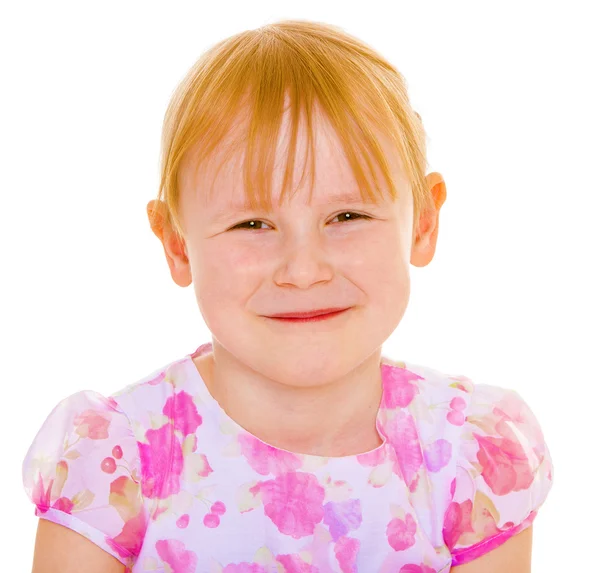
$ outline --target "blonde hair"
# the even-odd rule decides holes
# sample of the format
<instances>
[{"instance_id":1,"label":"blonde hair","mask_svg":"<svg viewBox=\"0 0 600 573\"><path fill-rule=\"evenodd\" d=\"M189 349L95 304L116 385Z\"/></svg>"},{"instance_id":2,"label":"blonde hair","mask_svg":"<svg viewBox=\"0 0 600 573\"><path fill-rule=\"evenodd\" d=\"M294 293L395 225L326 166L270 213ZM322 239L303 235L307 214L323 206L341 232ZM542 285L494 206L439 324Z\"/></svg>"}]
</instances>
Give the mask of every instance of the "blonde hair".
<instances>
[{"instance_id":1,"label":"blonde hair","mask_svg":"<svg viewBox=\"0 0 600 573\"><path fill-rule=\"evenodd\" d=\"M284 111L285 96L289 94L291 121L291 141L281 198L285 196L293 169L299 118L304 110L310 143L313 137L311 111L316 99L341 141L364 201L376 201L374 190L359 161L365 158L373 180L372 155L383 175L390 195L395 201L398 195L387 160L378 140L378 132L387 136L400 156L413 195L414 231L422 210L431 206L433 202L426 180L426 134L419 115L411 107L403 77L394 67L367 45L335 26L304 20L283 20L234 35L212 46L192 67L174 92L164 117L162 137L160 186L157 199L166 205L165 219L182 238L183 230L178 210L180 191L178 176L183 161L196 149L197 167L219 146L223 147L236 118L244 117L244 105L248 114L248 129L242 141L247 141L244 168L245 198L252 207L271 208L271 183L276 145ZM314 147L312 157L311 181L314 182ZM150 217L154 224L158 215L156 209Z\"/></svg>"}]
</instances>

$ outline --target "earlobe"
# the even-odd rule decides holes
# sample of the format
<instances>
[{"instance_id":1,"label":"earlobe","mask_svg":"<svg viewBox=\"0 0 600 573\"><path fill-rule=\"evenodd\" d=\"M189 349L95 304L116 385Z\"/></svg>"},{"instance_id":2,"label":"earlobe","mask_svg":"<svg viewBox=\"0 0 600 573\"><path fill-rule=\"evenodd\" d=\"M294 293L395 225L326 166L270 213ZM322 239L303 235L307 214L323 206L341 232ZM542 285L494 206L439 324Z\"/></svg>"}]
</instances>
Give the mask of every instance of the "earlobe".
<instances>
[{"instance_id":1,"label":"earlobe","mask_svg":"<svg viewBox=\"0 0 600 573\"><path fill-rule=\"evenodd\" d=\"M437 211L436 214L421 219L419 227L421 232L415 235L411 255L411 264L418 267L424 267L430 263L435 253L438 231Z\"/></svg>"},{"instance_id":2,"label":"earlobe","mask_svg":"<svg viewBox=\"0 0 600 573\"><path fill-rule=\"evenodd\" d=\"M170 270L171 275L174 281L179 286L186 287L190 285L192 281L190 264L187 256L186 247L183 239L173 230L169 227L166 227L163 232L163 245L165 254Z\"/></svg>"}]
</instances>

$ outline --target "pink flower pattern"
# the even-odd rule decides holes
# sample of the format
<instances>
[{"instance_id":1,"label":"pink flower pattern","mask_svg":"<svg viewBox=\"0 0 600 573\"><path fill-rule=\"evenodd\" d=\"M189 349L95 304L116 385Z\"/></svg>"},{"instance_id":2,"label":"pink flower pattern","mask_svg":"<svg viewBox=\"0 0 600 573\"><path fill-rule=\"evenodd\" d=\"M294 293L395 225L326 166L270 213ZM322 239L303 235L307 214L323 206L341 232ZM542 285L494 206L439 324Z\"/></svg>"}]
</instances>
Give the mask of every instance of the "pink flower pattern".
<instances>
[{"instance_id":1,"label":"pink flower pattern","mask_svg":"<svg viewBox=\"0 0 600 573\"><path fill-rule=\"evenodd\" d=\"M193 551L187 550L183 542L175 539L164 539L156 542L156 550L158 555L166 565L168 565L172 573L196 573L197 555Z\"/></svg>"},{"instance_id":2,"label":"pink flower pattern","mask_svg":"<svg viewBox=\"0 0 600 573\"><path fill-rule=\"evenodd\" d=\"M404 408L408 407L414 398L419 392L419 387L412 381L422 380L423 378L406 369L400 369L384 364L382 367L382 376L389 380L390 383L384 386L382 402L383 407L391 409L399 407Z\"/></svg>"},{"instance_id":3,"label":"pink flower pattern","mask_svg":"<svg viewBox=\"0 0 600 573\"><path fill-rule=\"evenodd\" d=\"M191 395L184 391L181 391L168 398L163 409L163 413L173 420L174 428L179 431L185 436L189 434L193 434L203 421L198 412Z\"/></svg>"},{"instance_id":4,"label":"pink flower pattern","mask_svg":"<svg viewBox=\"0 0 600 573\"><path fill-rule=\"evenodd\" d=\"M279 555L276 559L277 562L281 564L284 568L285 573L319 573L318 569L317 569L310 564L304 561L297 555Z\"/></svg>"},{"instance_id":5,"label":"pink flower pattern","mask_svg":"<svg viewBox=\"0 0 600 573\"><path fill-rule=\"evenodd\" d=\"M461 503L451 502L445 514L443 529L444 542L451 550L455 547L460 537L465 533L473 532L471 517L472 516L473 504L472 500L468 499Z\"/></svg>"},{"instance_id":6,"label":"pink flower pattern","mask_svg":"<svg viewBox=\"0 0 600 573\"><path fill-rule=\"evenodd\" d=\"M265 513L277 527L280 532L293 537L297 539L312 534L316 524L322 520L324 515L323 503L325 491L314 475L300 472L292 472L275 477L275 479L262 482L250 490L253 493L260 493L264 506Z\"/></svg>"},{"instance_id":7,"label":"pink flower pattern","mask_svg":"<svg viewBox=\"0 0 600 573\"><path fill-rule=\"evenodd\" d=\"M361 504L359 499L353 499L342 502L329 502L324 507L324 522L329 528L333 540L336 541L341 537L346 535L350 531L358 529L362 521Z\"/></svg>"},{"instance_id":8,"label":"pink flower pattern","mask_svg":"<svg viewBox=\"0 0 600 573\"><path fill-rule=\"evenodd\" d=\"M477 459L483 468L482 474L483 478L495 495L505 495L513 491L519 491L529 488L534 478L534 474L532 474L528 458L520 443L506 438L483 437L477 434L473 434L479 445Z\"/></svg>"},{"instance_id":9,"label":"pink flower pattern","mask_svg":"<svg viewBox=\"0 0 600 573\"><path fill-rule=\"evenodd\" d=\"M415 544L415 535L417 531L417 526L416 522L411 514L407 514L405 520L399 518L395 518L390 521L387 527L387 535L389 544L394 550L399 551L405 550L411 547Z\"/></svg>"},{"instance_id":10,"label":"pink flower pattern","mask_svg":"<svg viewBox=\"0 0 600 573\"><path fill-rule=\"evenodd\" d=\"M452 446L450 442L444 439L438 439L427 447L424 451L424 455L427 469L433 472L438 472L448 464L452 455Z\"/></svg>"},{"instance_id":11,"label":"pink flower pattern","mask_svg":"<svg viewBox=\"0 0 600 573\"><path fill-rule=\"evenodd\" d=\"M388 433L388 437L396 451L397 461L396 470L403 478L410 490L413 491L416 484L417 474L423 463L423 453L417 430L415 421L412 415L401 410L389 424Z\"/></svg>"},{"instance_id":12,"label":"pink flower pattern","mask_svg":"<svg viewBox=\"0 0 600 573\"><path fill-rule=\"evenodd\" d=\"M241 446L242 453L246 458L251 467L260 475L279 474L299 469L302 464L301 457L291 453L266 444L253 436L245 433L239 433L238 440Z\"/></svg>"},{"instance_id":13,"label":"pink flower pattern","mask_svg":"<svg viewBox=\"0 0 600 573\"><path fill-rule=\"evenodd\" d=\"M181 444L173 433L173 425L165 424L156 430L150 429L146 431L146 436L147 443L138 442L141 460L142 490L143 495L149 498L166 498L180 491L180 476L183 466L183 457Z\"/></svg>"},{"instance_id":14,"label":"pink flower pattern","mask_svg":"<svg viewBox=\"0 0 600 573\"><path fill-rule=\"evenodd\" d=\"M532 523L552 486L553 465L541 428L531 410L515 391L475 383L463 376L447 376L426 367L383 359L381 364L382 398L376 425L386 443L371 452L338 458L294 454L265 443L236 425L210 395L191 359L211 350L210 343L108 397L88 390L67 397L52 410L31 445L23 462L23 484L37 515L77 531L123 563L128 573L150 570L183 573L211 570L227 573L352 573L371 571L382 573L449 573L451 567L469 562L490 551ZM428 539L443 539L444 547L435 547Z\"/></svg>"},{"instance_id":15,"label":"pink flower pattern","mask_svg":"<svg viewBox=\"0 0 600 573\"><path fill-rule=\"evenodd\" d=\"M87 438L95 440L101 440L108 438L108 427L110 423L110 418L108 414L101 411L95 411L90 409L83 412L74 418L75 432L82 438Z\"/></svg>"},{"instance_id":16,"label":"pink flower pattern","mask_svg":"<svg viewBox=\"0 0 600 573\"><path fill-rule=\"evenodd\" d=\"M356 562L360 548L360 542L358 539L345 537L341 537L336 541L334 549L335 555L341 569L342 573L358 573Z\"/></svg>"},{"instance_id":17,"label":"pink flower pattern","mask_svg":"<svg viewBox=\"0 0 600 573\"><path fill-rule=\"evenodd\" d=\"M399 573L437 573L435 569L425 565L407 564L400 569Z\"/></svg>"}]
</instances>

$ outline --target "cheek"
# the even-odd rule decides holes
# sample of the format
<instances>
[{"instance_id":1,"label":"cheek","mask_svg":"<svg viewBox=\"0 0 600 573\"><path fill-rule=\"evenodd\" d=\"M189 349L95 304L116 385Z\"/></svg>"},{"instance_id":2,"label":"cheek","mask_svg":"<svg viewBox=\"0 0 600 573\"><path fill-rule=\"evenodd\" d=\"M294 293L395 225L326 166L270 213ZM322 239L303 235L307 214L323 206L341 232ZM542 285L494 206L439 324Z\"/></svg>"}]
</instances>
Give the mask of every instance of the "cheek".
<instances>
[{"instance_id":1,"label":"cheek","mask_svg":"<svg viewBox=\"0 0 600 573\"><path fill-rule=\"evenodd\" d=\"M404 277L409 258L409 250L404 247L404 238L393 226L378 229L379 232L375 233L357 235L356 240L348 241L343 247L338 249L338 261L347 269L355 268L357 272L362 272L377 276L377 280L384 280L385 282L396 281Z\"/></svg>"},{"instance_id":2,"label":"cheek","mask_svg":"<svg viewBox=\"0 0 600 573\"><path fill-rule=\"evenodd\" d=\"M384 311L396 308L404 303L409 294L410 284L410 280L408 269L403 264L381 263L371 266L363 277L358 284L367 294L371 305L379 308Z\"/></svg>"},{"instance_id":3,"label":"cheek","mask_svg":"<svg viewBox=\"0 0 600 573\"><path fill-rule=\"evenodd\" d=\"M390 233L385 236L378 236L377 240L365 241L362 250L353 250L354 260L348 259L346 263L346 268L352 268L351 277L368 295L371 304L382 309L394 309L402 307L406 302L410 289L409 258L410 254L408 250L402 248L402 238L395 234Z\"/></svg>"},{"instance_id":4,"label":"cheek","mask_svg":"<svg viewBox=\"0 0 600 573\"><path fill-rule=\"evenodd\" d=\"M198 273L199 285L202 291L213 299L232 297L237 292L243 292L248 285L254 283L261 267L260 254L256 249L234 247L224 243L214 248L208 249L200 253L198 257Z\"/></svg>"}]
</instances>

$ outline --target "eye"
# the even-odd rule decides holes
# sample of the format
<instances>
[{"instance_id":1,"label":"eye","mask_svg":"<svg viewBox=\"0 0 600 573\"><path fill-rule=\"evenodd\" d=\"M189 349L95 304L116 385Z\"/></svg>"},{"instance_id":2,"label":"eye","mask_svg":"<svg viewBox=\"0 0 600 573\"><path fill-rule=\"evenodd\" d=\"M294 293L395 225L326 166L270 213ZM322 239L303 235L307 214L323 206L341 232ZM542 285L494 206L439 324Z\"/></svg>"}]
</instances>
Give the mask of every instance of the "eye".
<instances>
[{"instance_id":1,"label":"eye","mask_svg":"<svg viewBox=\"0 0 600 573\"><path fill-rule=\"evenodd\" d=\"M340 217L344 217L340 220L345 221L350 221L355 219L353 218L364 219L371 219L372 217L363 214L347 211L335 215L334 219ZM259 230L260 224L265 222L258 220L250 220L245 222L240 223L231 228L231 230L240 229ZM351 217L346 217L349 215Z\"/></svg>"},{"instance_id":2,"label":"eye","mask_svg":"<svg viewBox=\"0 0 600 573\"><path fill-rule=\"evenodd\" d=\"M231 230L238 229L251 229L249 230L259 229L260 224L264 222L263 221L257 220L251 220L238 224L231 228Z\"/></svg>"},{"instance_id":3,"label":"eye","mask_svg":"<svg viewBox=\"0 0 600 573\"><path fill-rule=\"evenodd\" d=\"M347 211L340 213L333 218L342 217L342 221L349 221L354 220L351 218L346 218L347 215L355 216L356 218L363 219L371 219L371 217L363 214Z\"/></svg>"}]
</instances>

